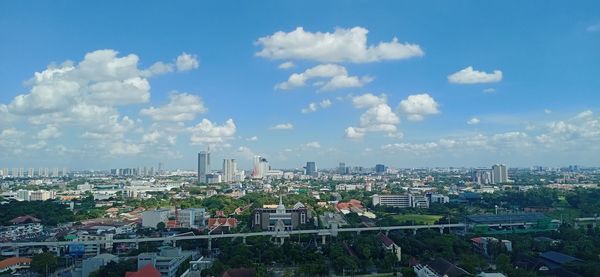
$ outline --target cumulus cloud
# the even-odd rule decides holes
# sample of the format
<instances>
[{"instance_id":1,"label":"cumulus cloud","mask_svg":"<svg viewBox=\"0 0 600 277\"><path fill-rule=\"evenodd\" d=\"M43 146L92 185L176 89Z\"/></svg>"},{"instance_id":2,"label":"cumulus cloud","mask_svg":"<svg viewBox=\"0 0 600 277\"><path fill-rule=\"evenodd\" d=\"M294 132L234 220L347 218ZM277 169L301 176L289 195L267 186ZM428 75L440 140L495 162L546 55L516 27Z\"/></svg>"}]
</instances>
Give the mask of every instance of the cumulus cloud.
<instances>
[{"instance_id":1,"label":"cumulus cloud","mask_svg":"<svg viewBox=\"0 0 600 277\"><path fill-rule=\"evenodd\" d=\"M136 155L142 153L144 149L143 145L135 144L136 143L119 142L115 142L110 145L110 154L116 156L129 156Z\"/></svg>"},{"instance_id":2,"label":"cumulus cloud","mask_svg":"<svg viewBox=\"0 0 600 277\"><path fill-rule=\"evenodd\" d=\"M45 128L41 130L37 133L36 138L42 140L53 139L57 138L61 136L61 133L56 126L52 125L49 125Z\"/></svg>"},{"instance_id":3,"label":"cumulus cloud","mask_svg":"<svg viewBox=\"0 0 600 277\"><path fill-rule=\"evenodd\" d=\"M161 107L152 107L140 110L140 114L151 118L156 121L187 121L194 120L197 114L205 113L207 109L204 105L202 98L196 95L185 93L172 92L169 96L169 103Z\"/></svg>"},{"instance_id":4,"label":"cumulus cloud","mask_svg":"<svg viewBox=\"0 0 600 277\"><path fill-rule=\"evenodd\" d=\"M187 71L198 68L199 64L198 60L196 55L188 54L184 52L179 56L177 58L175 64L178 71Z\"/></svg>"},{"instance_id":5,"label":"cumulus cloud","mask_svg":"<svg viewBox=\"0 0 600 277\"><path fill-rule=\"evenodd\" d=\"M153 131L145 134L144 134L142 138L142 142L145 143L155 144L158 143L158 142L161 137L161 133L156 130Z\"/></svg>"},{"instance_id":6,"label":"cumulus cloud","mask_svg":"<svg viewBox=\"0 0 600 277\"><path fill-rule=\"evenodd\" d=\"M399 117L395 114L387 103L387 98L385 94L377 96L370 93L353 97L352 102L355 107L361 109L366 109L366 111L360 116L359 125L346 128L345 133L346 137L350 139L359 139L364 137L366 132L383 132L392 135L397 133L397 128L396 126L400 121Z\"/></svg>"},{"instance_id":7,"label":"cumulus cloud","mask_svg":"<svg viewBox=\"0 0 600 277\"><path fill-rule=\"evenodd\" d=\"M461 84L470 84L489 83L493 83L498 82L502 80L503 75L502 71L498 70L494 70L492 73L488 73L481 71L474 70L472 66L468 66L468 67L450 75L447 78L450 83Z\"/></svg>"},{"instance_id":8,"label":"cumulus cloud","mask_svg":"<svg viewBox=\"0 0 600 277\"><path fill-rule=\"evenodd\" d=\"M480 119L479 119L475 117L472 118L467 121L468 126L469 125L476 125L480 123Z\"/></svg>"},{"instance_id":9,"label":"cumulus cloud","mask_svg":"<svg viewBox=\"0 0 600 277\"><path fill-rule=\"evenodd\" d=\"M305 143L305 147L309 148L313 148L316 149L321 148L321 146L319 142L317 141L314 141L310 142L306 144Z\"/></svg>"},{"instance_id":10,"label":"cumulus cloud","mask_svg":"<svg viewBox=\"0 0 600 277\"><path fill-rule=\"evenodd\" d=\"M295 65L293 62L289 61L282 63L277 67L280 69L287 70L285 69L290 69L296 66Z\"/></svg>"},{"instance_id":11,"label":"cumulus cloud","mask_svg":"<svg viewBox=\"0 0 600 277\"><path fill-rule=\"evenodd\" d=\"M253 141L258 141L258 136L251 136L253 137L249 137L244 140L249 141L255 142Z\"/></svg>"},{"instance_id":12,"label":"cumulus cloud","mask_svg":"<svg viewBox=\"0 0 600 277\"><path fill-rule=\"evenodd\" d=\"M189 130L191 132L191 136L190 140L192 144L221 144L229 140L233 139L236 132L236 126L233 119L229 119L222 125L218 125L214 123L207 119L203 119L200 123L193 127L190 127Z\"/></svg>"},{"instance_id":13,"label":"cumulus cloud","mask_svg":"<svg viewBox=\"0 0 600 277\"><path fill-rule=\"evenodd\" d=\"M361 63L374 62L388 60L399 60L415 57L424 56L424 52L418 44L402 43L396 38L388 42L381 42L376 45L367 45L367 38L368 30L361 27L355 27L350 29L338 28L332 33L328 32L312 32L306 31L301 27L297 27L294 31L288 32L279 31L269 36L262 37L257 40L255 44L263 48L255 54L260 57L272 59L296 59L311 60L319 62L344 62Z\"/></svg>"},{"instance_id":14,"label":"cumulus cloud","mask_svg":"<svg viewBox=\"0 0 600 277\"><path fill-rule=\"evenodd\" d=\"M439 113L438 104L430 95L426 94L421 94L411 95L406 98L400 102L398 109L400 112L407 115L408 120L415 121L419 121L424 120L425 116L437 114Z\"/></svg>"},{"instance_id":15,"label":"cumulus cloud","mask_svg":"<svg viewBox=\"0 0 600 277\"><path fill-rule=\"evenodd\" d=\"M310 113L315 112L320 108L327 108L331 106L333 104L332 103L329 99L325 99L320 102L313 102L309 103L307 107L302 109L301 112L304 113Z\"/></svg>"},{"instance_id":16,"label":"cumulus cloud","mask_svg":"<svg viewBox=\"0 0 600 277\"><path fill-rule=\"evenodd\" d=\"M492 93L496 92L496 89L492 88L487 88L482 90L484 91L482 92L487 93Z\"/></svg>"},{"instance_id":17,"label":"cumulus cloud","mask_svg":"<svg viewBox=\"0 0 600 277\"><path fill-rule=\"evenodd\" d=\"M294 128L293 124L291 123L282 123L275 125L269 128L272 130L290 130Z\"/></svg>"},{"instance_id":18,"label":"cumulus cloud","mask_svg":"<svg viewBox=\"0 0 600 277\"><path fill-rule=\"evenodd\" d=\"M307 82L313 79L329 79L326 81L320 81L312 83L314 86L318 86L320 90L326 91L344 88L361 87L372 81L372 78L367 76L362 77L348 76L348 73L345 67L334 64L322 64L308 69L301 73L295 73L289 76L288 80L280 83L275 86L276 89L287 90L305 86Z\"/></svg>"}]
</instances>

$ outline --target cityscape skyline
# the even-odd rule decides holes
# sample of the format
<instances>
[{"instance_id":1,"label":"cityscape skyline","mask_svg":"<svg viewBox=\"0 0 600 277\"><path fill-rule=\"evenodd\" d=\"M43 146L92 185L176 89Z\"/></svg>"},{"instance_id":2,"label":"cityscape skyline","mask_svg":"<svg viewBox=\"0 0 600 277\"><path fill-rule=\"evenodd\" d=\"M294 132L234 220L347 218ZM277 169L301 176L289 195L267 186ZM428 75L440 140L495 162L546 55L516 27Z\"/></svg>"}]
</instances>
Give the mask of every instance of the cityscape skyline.
<instances>
[{"instance_id":1,"label":"cityscape skyline","mask_svg":"<svg viewBox=\"0 0 600 277\"><path fill-rule=\"evenodd\" d=\"M0 3L0 35L8 41L22 41L1 45L0 84L0 166L14 167L55 165L75 169L101 169L162 162L170 168L195 168L194 154L210 146L215 160L236 159L239 168L251 168L256 154L281 168L299 168L308 160L333 169L341 160L349 164L366 165L381 163L401 167L474 167L498 163L521 167L536 165L561 166L572 164L595 166L600 164L599 72L600 20L593 12L599 5L587 0L563 15L564 3L549 2L533 21L529 15L540 7L533 3L522 3L510 23L496 15L514 11L515 1L504 5L471 4L466 7L441 2L439 10L428 10L425 3L387 3L387 10L364 2L340 11L335 3L273 3L275 14L246 3L240 5L192 3L172 16L165 12L178 6L155 10L127 3L119 10L63 4L31 6L17 2ZM311 20L295 15L310 12L325 16L335 11L337 16ZM113 19L109 22L91 13L92 9ZM137 32L139 27L162 32ZM114 29L120 30L124 37L114 37ZM43 21L49 28L42 30L37 27ZM181 32L165 32L176 26ZM167 18L163 23L148 18ZM91 25L74 24L83 20ZM211 20L221 22L217 28Z\"/></svg>"}]
</instances>

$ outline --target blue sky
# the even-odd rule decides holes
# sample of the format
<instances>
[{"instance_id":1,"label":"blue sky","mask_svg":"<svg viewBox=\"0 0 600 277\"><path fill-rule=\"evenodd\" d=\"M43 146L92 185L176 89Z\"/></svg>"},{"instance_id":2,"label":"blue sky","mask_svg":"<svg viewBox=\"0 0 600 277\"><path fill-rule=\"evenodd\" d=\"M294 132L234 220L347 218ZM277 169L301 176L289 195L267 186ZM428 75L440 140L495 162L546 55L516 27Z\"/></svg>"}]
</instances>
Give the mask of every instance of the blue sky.
<instances>
[{"instance_id":1,"label":"blue sky","mask_svg":"<svg viewBox=\"0 0 600 277\"><path fill-rule=\"evenodd\" d=\"M211 145L216 168L221 158L237 158L245 168L255 153L268 157L273 167L300 168L307 160L315 160L320 167L335 167L340 160L349 165L373 166L376 162L399 167L442 166L484 166L500 162L513 166L582 164L597 166L600 161L600 50L600 4L595 1L359 1L274 1L258 4L245 1L217 1L209 3L178 1L167 4L157 1L111 1L74 3L70 1L4 1L0 2L0 162L0 167L42 167L97 168L152 166L160 161L170 168L195 168L195 153ZM275 129L275 125L294 126L290 129ZM282 64L294 66L281 69Z\"/></svg>"}]
</instances>

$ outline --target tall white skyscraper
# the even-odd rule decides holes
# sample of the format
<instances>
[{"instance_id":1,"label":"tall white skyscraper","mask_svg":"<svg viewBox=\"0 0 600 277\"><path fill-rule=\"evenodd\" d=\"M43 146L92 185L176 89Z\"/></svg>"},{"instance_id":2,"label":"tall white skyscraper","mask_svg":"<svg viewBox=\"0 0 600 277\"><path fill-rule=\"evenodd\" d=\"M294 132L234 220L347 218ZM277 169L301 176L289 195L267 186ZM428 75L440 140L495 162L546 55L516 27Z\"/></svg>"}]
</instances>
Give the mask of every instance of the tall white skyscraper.
<instances>
[{"instance_id":1,"label":"tall white skyscraper","mask_svg":"<svg viewBox=\"0 0 600 277\"><path fill-rule=\"evenodd\" d=\"M508 182L508 178L507 169L506 165L502 164L497 164L492 166L492 175L494 184L497 184L504 183Z\"/></svg>"},{"instance_id":2,"label":"tall white skyscraper","mask_svg":"<svg viewBox=\"0 0 600 277\"><path fill-rule=\"evenodd\" d=\"M207 182L206 176L210 171L210 152L208 151L201 151L198 155L198 181L201 182Z\"/></svg>"},{"instance_id":3,"label":"tall white skyscraper","mask_svg":"<svg viewBox=\"0 0 600 277\"><path fill-rule=\"evenodd\" d=\"M255 178L260 179L266 177L267 172L269 171L269 165L267 159L257 155L255 157L254 155L253 166L253 170L252 177Z\"/></svg>"},{"instance_id":4,"label":"tall white skyscraper","mask_svg":"<svg viewBox=\"0 0 600 277\"><path fill-rule=\"evenodd\" d=\"M235 181L236 174L237 170L236 160L234 159L224 159L223 162L223 182L231 182Z\"/></svg>"}]
</instances>

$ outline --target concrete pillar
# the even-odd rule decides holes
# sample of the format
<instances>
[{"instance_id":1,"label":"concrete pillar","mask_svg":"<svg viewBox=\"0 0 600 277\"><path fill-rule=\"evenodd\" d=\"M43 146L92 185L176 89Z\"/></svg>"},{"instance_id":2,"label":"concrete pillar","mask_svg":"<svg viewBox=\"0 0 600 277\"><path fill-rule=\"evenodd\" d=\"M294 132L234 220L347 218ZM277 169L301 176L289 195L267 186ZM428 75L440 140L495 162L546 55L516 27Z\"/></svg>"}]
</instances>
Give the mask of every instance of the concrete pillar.
<instances>
[{"instance_id":1,"label":"concrete pillar","mask_svg":"<svg viewBox=\"0 0 600 277\"><path fill-rule=\"evenodd\" d=\"M284 241L285 239L286 238L282 237L280 239L280 244L283 245L284 245Z\"/></svg>"},{"instance_id":2,"label":"concrete pillar","mask_svg":"<svg viewBox=\"0 0 600 277\"><path fill-rule=\"evenodd\" d=\"M20 257L19 248L17 245L15 248L15 255L18 259Z\"/></svg>"},{"instance_id":3,"label":"concrete pillar","mask_svg":"<svg viewBox=\"0 0 600 277\"><path fill-rule=\"evenodd\" d=\"M386 230L385 235L388 236L389 234L389 230Z\"/></svg>"},{"instance_id":4,"label":"concrete pillar","mask_svg":"<svg viewBox=\"0 0 600 277\"><path fill-rule=\"evenodd\" d=\"M322 237L322 244L325 245L326 243L326 237L324 234Z\"/></svg>"},{"instance_id":5,"label":"concrete pillar","mask_svg":"<svg viewBox=\"0 0 600 277\"><path fill-rule=\"evenodd\" d=\"M59 257L61 256L60 246L58 245L56 245L56 256Z\"/></svg>"},{"instance_id":6,"label":"concrete pillar","mask_svg":"<svg viewBox=\"0 0 600 277\"><path fill-rule=\"evenodd\" d=\"M246 244L246 236L244 236L243 238L242 236L243 244Z\"/></svg>"},{"instance_id":7,"label":"concrete pillar","mask_svg":"<svg viewBox=\"0 0 600 277\"><path fill-rule=\"evenodd\" d=\"M135 249L138 250L139 250L139 242L136 242L135 245Z\"/></svg>"},{"instance_id":8,"label":"concrete pillar","mask_svg":"<svg viewBox=\"0 0 600 277\"><path fill-rule=\"evenodd\" d=\"M440 234L443 234L444 232L444 228L443 227L438 230L440 230Z\"/></svg>"},{"instance_id":9,"label":"concrete pillar","mask_svg":"<svg viewBox=\"0 0 600 277\"><path fill-rule=\"evenodd\" d=\"M208 248L209 252L212 251L212 241L209 237L208 242Z\"/></svg>"},{"instance_id":10,"label":"concrete pillar","mask_svg":"<svg viewBox=\"0 0 600 277\"><path fill-rule=\"evenodd\" d=\"M416 235L417 233L417 229L413 229L413 235Z\"/></svg>"}]
</instances>

